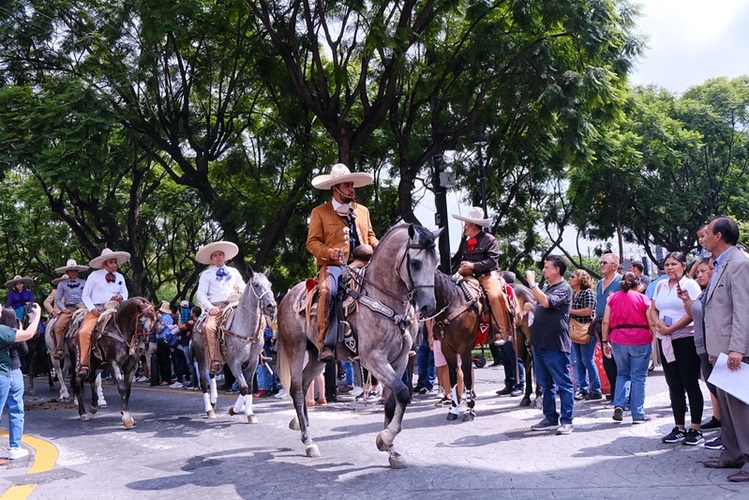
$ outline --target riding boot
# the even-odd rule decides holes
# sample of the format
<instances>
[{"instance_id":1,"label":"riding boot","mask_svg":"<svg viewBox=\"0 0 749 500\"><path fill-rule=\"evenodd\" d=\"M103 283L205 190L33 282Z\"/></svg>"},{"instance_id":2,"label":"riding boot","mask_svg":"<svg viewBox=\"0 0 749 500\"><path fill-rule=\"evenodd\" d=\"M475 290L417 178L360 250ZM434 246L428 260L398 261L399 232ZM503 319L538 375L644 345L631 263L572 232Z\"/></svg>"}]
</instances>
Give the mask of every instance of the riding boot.
<instances>
[{"instance_id":1,"label":"riding boot","mask_svg":"<svg viewBox=\"0 0 749 500\"><path fill-rule=\"evenodd\" d=\"M80 358L79 369L78 374L79 378L87 378L90 372L89 357L90 359L91 342L94 329L99 316L98 310L93 311L88 313L84 319L78 335Z\"/></svg>"},{"instance_id":2,"label":"riding boot","mask_svg":"<svg viewBox=\"0 0 749 500\"><path fill-rule=\"evenodd\" d=\"M328 362L333 360L335 356L334 351L327 340L331 323L331 306L332 300L329 279L326 275L325 278L319 281L318 292L317 319L318 333L317 344L319 351L319 360L323 362ZM335 337L331 346L335 347Z\"/></svg>"},{"instance_id":3,"label":"riding boot","mask_svg":"<svg viewBox=\"0 0 749 500\"><path fill-rule=\"evenodd\" d=\"M55 329L54 333L56 350L55 349L54 358L58 360L62 360L64 358L62 341L63 343L63 332Z\"/></svg>"}]
</instances>

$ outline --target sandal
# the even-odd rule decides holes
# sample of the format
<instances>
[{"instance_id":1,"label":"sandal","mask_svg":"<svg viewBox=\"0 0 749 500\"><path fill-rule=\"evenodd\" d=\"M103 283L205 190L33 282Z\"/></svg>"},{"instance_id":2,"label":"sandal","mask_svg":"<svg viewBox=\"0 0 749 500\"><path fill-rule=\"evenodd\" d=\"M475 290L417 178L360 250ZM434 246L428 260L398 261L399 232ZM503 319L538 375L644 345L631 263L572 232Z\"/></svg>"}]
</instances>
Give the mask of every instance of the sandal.
<instances>
[{"instance_id":1,"label":"sandal","mask_svg":"<svg viewBox=\"0 0 749 500\"><path fill-rule=\"evenodd\" d=\"M322 405L327 405L327 400L324 398L320 398L314 403L319 406Z\"/></svg>"},{"instance_id":2,"label":"sandal","mask_svg":"<svg viewBox=\"0 0 749 500\"><path fill-rule=\"evenodd\" d=\"M308 407L312 407L316 404L314 400L310 400L306 402L306 406Z\"/></svg>"}]
</instances>

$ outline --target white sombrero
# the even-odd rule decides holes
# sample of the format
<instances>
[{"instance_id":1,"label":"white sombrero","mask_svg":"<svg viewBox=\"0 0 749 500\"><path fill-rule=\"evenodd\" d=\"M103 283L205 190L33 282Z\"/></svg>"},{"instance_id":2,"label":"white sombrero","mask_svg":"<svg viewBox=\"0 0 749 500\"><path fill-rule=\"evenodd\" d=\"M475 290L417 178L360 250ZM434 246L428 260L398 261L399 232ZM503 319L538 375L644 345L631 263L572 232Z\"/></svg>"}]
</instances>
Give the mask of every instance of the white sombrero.
<instances>
[{"instance_id":1,"label":"white sombrero","mask_svg":"<svg viewBox=\"0 0 749 500\"><path fill-rule=\"evenodd\" d=\"M59 274L64 274L71 270L76 271L83 272L89 269L90 266L78 265L75 259L69 259L66 265L55 269L55 272Z\"/></svg>"},{"instance_id":2,"label":"white sombrero","mask_svg":"<svg viewBox=\"0 0 749 500\"><path fill-rule=\"evenodd\" d=\"M203 246L198 249L195 259L201 264L210 265L212 264L210 258L212 254L218 251L224 252L226 262L237 256L239 250L237 245L228 241L218 241Z\"/></svg>"},{"instance_id":3,"label":"white sombrero","mask_svg":"<svg viewBox=\"0 0 749 500\"><path fill-rule=\"evenodd\" d=\"M63 274L63 275L59 277L52 280L51 282L53 286L57 286L60 283L69 279L69 277L67 274Z\"/></svg>"},{"instance_id":4,"label":"white sombrero","mask_svg":"<svg viewBox=\"0 0 749 500\"><path fill-rule=\"evenodd\" d=\"M452 217L459 220L473 223L479 226L486 227L490 226L492 222L492 218L483 218L483 209L480 207L471 207L468 212L465 216L456 214L452 214Z\"/></svg>"},{"instance_id":5,"label":"white sombrero","mask_svg":"<svg viewBox=\"0 0 749 500\"><path fill-rule=\"evenodd\" d=\"M89 263L89 267L96 269L101 269L105 261L112 259L116 259L118 264L121 265L129 259L131 255L127 252L121 251L113 251L108 248L103 248L101 255L93 259Z\"/></svg>"},{"instance_id":6,"label":"white sombrero","mask_svg":"<svg viewBox=\"0 0 749 500\"><path fill-rule=\"evenodd\" d=\"M14 278L5 282L5 287L14 288L17 283L22 282L26 286L32 283L33 282L33 278L29 277L23 277L19 275L15 275Z\"/></svg>"},{"instance_id":7,"label":"white sombrero","mask_svg":"<svg viewBox=\"0 0 749 500\"><path fill-rule=\"evenodd\" d=\"M346 165L339 163L332 166L329 174L317 175L311 182L313 187L323 190L329 189L338 184L346 182L353 182L354 189L371 184L374 179L371 173L357 172L352 173Z\"/></svg>"},{"instance_id":8,"label":"white sombrero","mask_svg":"<svg viewBox=\"0 0 749 500\"><path fill-rule=\"evenodd\" d=\"M170 303L169 301L163 300L161 304L159 311L166 314L170 314L172 313Z\"/></svg>"}]
</instances>

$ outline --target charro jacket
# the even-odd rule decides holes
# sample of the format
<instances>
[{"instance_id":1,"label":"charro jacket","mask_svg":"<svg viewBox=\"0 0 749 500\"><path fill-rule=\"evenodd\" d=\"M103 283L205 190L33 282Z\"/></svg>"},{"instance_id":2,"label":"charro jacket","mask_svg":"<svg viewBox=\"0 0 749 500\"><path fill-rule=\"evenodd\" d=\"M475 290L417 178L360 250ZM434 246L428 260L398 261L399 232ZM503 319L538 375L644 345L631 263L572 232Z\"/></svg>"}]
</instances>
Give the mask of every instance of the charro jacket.
<instances>
[{"instance_id":1,"label":"charro jacket","mask_svg":"<svg viewBox=\"0 0 749 500\"><path fill-rule=\"evenodd\" d=\"M349 262L349 245L346 239L345 229L349 226L346 218L342 217L335 212L332 202L328 202L313 209L310 219L310 223L306 245L309 252L313 254L318 266L326 266L330 264L329 258L330 250L335 248L344 250L345 262ZM365 206L354 202L355 224L360 244L368 244L375 248L378 242L372 227L369 211Z\"/></svg>"},{"instance_id":2,"label":"charro jacket","mask_svg":"<svg viewBox=\"0 0 749 500\"><path fill-rule=\"evenodd\" d=\"M467 246L467 238L464 236L460 246L462 252L458 252L453 260L453 272L456 272L461 262L465 261L473 263L474 268L474 276L479 277L490 274L493 271L498 271L499 245L495 237L488 233L481 231L476 237L477 242L473 250L469 252Z\"/></svg>"}]
</instances>

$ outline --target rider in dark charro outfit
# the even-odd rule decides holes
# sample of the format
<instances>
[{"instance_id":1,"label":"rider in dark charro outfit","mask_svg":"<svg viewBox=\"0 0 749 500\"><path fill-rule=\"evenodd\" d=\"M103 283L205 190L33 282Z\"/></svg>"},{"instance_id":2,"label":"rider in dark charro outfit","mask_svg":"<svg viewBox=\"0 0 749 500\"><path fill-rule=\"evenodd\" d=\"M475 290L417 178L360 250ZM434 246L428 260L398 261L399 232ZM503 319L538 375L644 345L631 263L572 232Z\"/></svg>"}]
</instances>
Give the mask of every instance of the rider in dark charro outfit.
<instances>
[{"instance_id":1,"label":"rider in dark charro outfit","mask_svg":"<svg viewBox=\"0 0 749 500\"><path fill-rule=\"evenodd\" d=\"M480 207L472 207L466 216L452 214L453 218L464 221L464 237L461 243L462 254L456 254L453 260L459 262L456 271L462 276L472 276L478 279L480 285L487 297L494 324L499 334L495 336L495 343L502 345L509 337L510 333L509 315L509 305L504 282L499 274L498 260L499 254L499 245L495 237L481 229L491 224L491 219L482 218L483 212Z\"/></svg>"}]
</instances>

